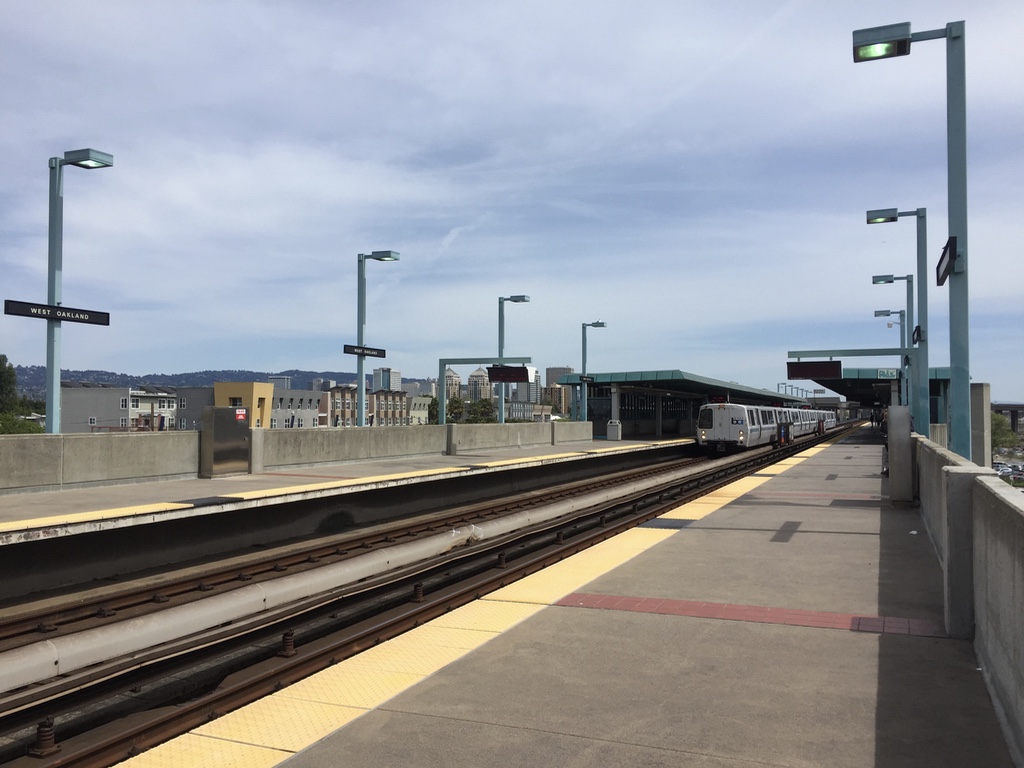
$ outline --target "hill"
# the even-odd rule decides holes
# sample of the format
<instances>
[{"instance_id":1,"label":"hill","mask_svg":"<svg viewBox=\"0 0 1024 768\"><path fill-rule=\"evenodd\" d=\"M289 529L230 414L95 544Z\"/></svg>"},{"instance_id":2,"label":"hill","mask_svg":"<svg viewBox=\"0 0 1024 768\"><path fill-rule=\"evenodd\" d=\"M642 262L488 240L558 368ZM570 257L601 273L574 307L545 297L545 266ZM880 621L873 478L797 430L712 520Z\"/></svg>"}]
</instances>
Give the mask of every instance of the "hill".
<instances>
[{"instance_id":1,"label":"hill","mask_svg":"<svg viewBox=\"0 0 1024 768\"><path fill-rule=\"evenodd\" d=\"M274 373L245 370L209 370L194 372L168 374L164 373L139 376L100 370L72 370L66 369L62 371L62 381L76 381L120 387L130 387L145 384L175 387L212 387L215 382L258 381L268 381L270 376L290 376L294 389L309 389L316 378L335 381L340 384L356 382L355 372L321 372L293 369ZM15 366L18 394L34 399L45 399L46 383L46 370L44 366Z\"/></svg>"}]
</instances>

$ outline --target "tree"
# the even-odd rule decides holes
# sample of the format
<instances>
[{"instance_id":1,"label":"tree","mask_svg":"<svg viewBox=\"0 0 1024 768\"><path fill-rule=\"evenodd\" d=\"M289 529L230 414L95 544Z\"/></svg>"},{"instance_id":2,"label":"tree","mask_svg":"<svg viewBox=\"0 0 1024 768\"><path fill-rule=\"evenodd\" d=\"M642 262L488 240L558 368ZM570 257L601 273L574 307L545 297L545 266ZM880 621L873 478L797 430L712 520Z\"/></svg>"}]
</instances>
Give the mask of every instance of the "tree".
<instances>
[{"instance_id":1,"label":"tree","mask_svg":"<svg viewBox=\"0 0 1024 768\"><path fill-rule=\"evenodd\" d=\"M17 408L18 401L17 390L17 377L14 367L8 360L6 354L0 354L0 413L13 413Z\"/></svg>"},{"instance_id":2,"label":"tree","mask_svg":"<svg viewBox=\"0 0 1024 768\"><path fill-rule=\"evenodd\" d=\"M447 400L446 407L446 422L450 423L458 421L462 418L465 406L461 398L455 397ZM428 424L438 424L439 402L436 397L432 397L428 404Z\"/></svg>"},{"instance_id":3,"label":"tree","mask_svg":"<svg viewBox=\"0 0 1024 768\"><path fill-rule=\"evenodd\" d=\"M453 397L448 399L446 407L447 421L453 422L457 422L462 420L465 410L465 403L460 397Z\"/></svg>"},{"instance_id":4,"label":"tree","mask_svg":"<svg viewBox=\"0 0 1024 768\"><path fill-rule=\"evenodd\" d=\"M1021 437L1011 430L1010 420L1005 415L994 413L991 416L991 440L992 452L996 453L999 448L1011 448L1015 447L1021 443Z\"/></svg>"},{"instance_id":5,"label":"tree","mask_svg":"<svg viewBox=\"0 0 1024 768\"><path fill-rule=\"evenodd\" d=\"M24 419L17 415L12 413L0 413L0 434L35 434L44 432L43 427L38 423Z\"/></svg>"},{"instance_id":6,"label":"tree","mask_svg":"<svg viewBox=\"0 0 1024 768\"><path fill-rule=\"evenodd\" d=\"M497 423L493 399L486 399L469 402L466 406L466 423Z\"/></svg>"}]
</instances>

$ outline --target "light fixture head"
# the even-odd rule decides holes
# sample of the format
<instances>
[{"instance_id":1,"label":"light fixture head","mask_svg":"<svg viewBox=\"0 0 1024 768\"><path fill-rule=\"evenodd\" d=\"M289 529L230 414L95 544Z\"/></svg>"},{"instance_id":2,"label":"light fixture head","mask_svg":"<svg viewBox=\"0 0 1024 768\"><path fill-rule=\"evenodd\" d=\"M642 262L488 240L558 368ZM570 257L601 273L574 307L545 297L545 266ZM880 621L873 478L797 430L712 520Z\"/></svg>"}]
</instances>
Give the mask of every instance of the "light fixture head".
<instances>
[{"instance_id":1,"label":"light fixture head","mask_svg":"<svg viewBox=\"0 0 1024 768\"><path fill-rule=\"evenodd\" d=\"M527 295L511 295L507 300L514 303L527 303L530 301L530 297Z\"/></svg>"},{"instance_id":2,"label":"light fixture head","mask_svg":"<svg viewBox=\"0 0 1024 768\"><path fill-rule=\"evenodd\" d=\"M113 166L113 158L111 154L88 148L86 149L74 150L65 152L62 165L73 165L84 168L91 169Z\"/></svg>"},{"instance_id":3,"label":"light fixture head","mask_svg":"<svg viewBox=\"0 0 1024 768\"><path fill-rule=\"evenodd\" d=\"M368 258L379 261L398 261L400 253L389 250L384 250L382 251L374 251L369 254Z\"/></svg>"},{"instance_id":4,"label":"light fixture head","mask_svg":"<svg viewBox=\"0 0 1024 768\"><path fill-rule=\"evenodd\" d=\"M874 317L887 317L892 314L892 310L874 310Z\"/></svg>"},{"instance_id":5,"label":"light fixture head","mask_svg":"<svg viewBox=\"0 0 1024 768\"><path fill-rule=\"evenodd\" d=\"M898 209L894 208L870 210L866 211L866 219L868 224L896 222L898 218Z\"/></svg>"},{"instance_id":6,"label":"light fixture head","mask_svg":"<svg viewBox=\"0 0 1024 768\"><path fill-rule=\"evenodd\" d=\"M909 22L895 24L857 30L853 31L853 58L855 63L906 55L910 54L911 34L911 26Z\"/></svg>"},{"instance_id":7,"label":"light fixture head","mask_svg":"<svg viewBox=\"0 0 1024 768\"><path fill-rule=\"evenodd\" d=\"M894 283L895 279L894 275L891 274L887 275L876 275L872 277L872 284L887 284Z\"/></svg>"},{"instance_id":8,"label":"light fixture head","mask_svg":"<svg viewBox=\"0 0 1024 768\"><path fill-rule=\"evenodd\" d=\"M592 327L598 328L602 328L606 327L607 324L603 321L598 321L588 324Z\"/></svg>"}]
</instances>

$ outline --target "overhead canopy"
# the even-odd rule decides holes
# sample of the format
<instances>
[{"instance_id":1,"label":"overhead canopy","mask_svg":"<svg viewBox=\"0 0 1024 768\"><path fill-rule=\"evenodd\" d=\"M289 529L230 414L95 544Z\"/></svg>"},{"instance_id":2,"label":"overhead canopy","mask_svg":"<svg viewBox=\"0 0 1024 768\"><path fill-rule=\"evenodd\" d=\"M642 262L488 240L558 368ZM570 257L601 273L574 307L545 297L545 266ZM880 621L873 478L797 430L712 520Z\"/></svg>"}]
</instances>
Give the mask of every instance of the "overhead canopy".
<instances>
[{"instance_id":1,"label":"overhead canopy","mask_svg":"<svg viewBox=\"0 0 1024 768\"><path fill-rule=\"evenodd\" d=\"M808 401L777 392L750 387L733 382L728 382L678 370L597 373L588 374L588 378L593 380L590 387L617 384L620 392L631 392L660 393L690 399L706 399L723 397L731 402L757 404L785 403L802 405ZM557 383L563 385L579 385L581 374L573 373L561 376Z\"/></svg>"}]
</instances>

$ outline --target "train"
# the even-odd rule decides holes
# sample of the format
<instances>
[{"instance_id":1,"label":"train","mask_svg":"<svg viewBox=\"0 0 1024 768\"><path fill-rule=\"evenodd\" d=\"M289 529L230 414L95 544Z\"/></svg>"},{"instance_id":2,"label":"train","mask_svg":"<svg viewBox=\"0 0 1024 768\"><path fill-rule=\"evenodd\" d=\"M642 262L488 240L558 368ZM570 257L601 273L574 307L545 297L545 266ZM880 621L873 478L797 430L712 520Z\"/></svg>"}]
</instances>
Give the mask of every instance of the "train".
<instances>
[{"instance_id":1,"label":"train","mask_svg":"<svg viewBox=\"0 0 1024 768\"><path fill-rule=\"evenodd\" d=\"M698 415L696 435L698 445L706 449L708 453L724 453L767 445L776 446L802 436L813 434L821 434L837 426L836 412L825 410L803 409L758 405L745 405L730 403L710 403L702 406Z\"/></svg>"}]
</instances>

